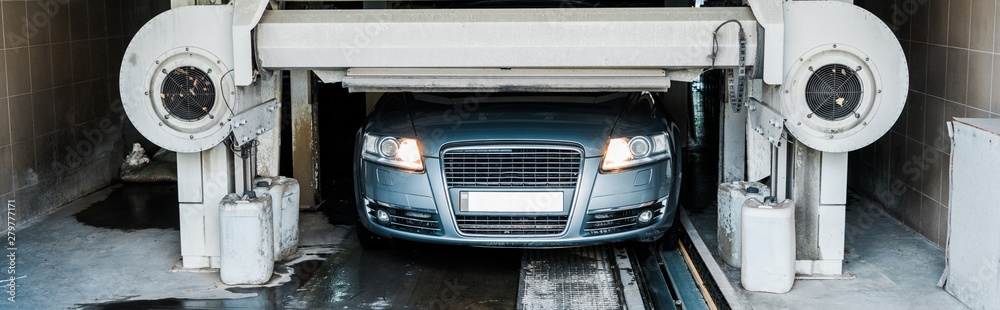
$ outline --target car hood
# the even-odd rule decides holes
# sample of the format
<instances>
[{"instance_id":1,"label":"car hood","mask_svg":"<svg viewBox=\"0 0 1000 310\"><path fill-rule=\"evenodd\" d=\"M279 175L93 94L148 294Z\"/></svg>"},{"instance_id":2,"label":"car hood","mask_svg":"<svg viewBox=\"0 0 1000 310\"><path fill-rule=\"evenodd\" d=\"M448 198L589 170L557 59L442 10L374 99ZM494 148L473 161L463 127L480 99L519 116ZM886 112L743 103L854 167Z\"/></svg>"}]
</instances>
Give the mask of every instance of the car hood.
<instances>
[{"instance_id":1,"label":"car hood","mask_svg":"<svg viewBox=\"0 0 1000 310\"><path fill-rule=\"evenodd\" d=\"M449 144L473 143L484 140L501 141L560 141L569 142L583 146L586 157L602 156L604 149L624 105L626 96L621 94L610 94L601 96L547 95L516 96L495 94L491 96L447 96L417 95L409 107L414 130L425 157L438 157L443 147Z\"/></svg>"}]
</instances>

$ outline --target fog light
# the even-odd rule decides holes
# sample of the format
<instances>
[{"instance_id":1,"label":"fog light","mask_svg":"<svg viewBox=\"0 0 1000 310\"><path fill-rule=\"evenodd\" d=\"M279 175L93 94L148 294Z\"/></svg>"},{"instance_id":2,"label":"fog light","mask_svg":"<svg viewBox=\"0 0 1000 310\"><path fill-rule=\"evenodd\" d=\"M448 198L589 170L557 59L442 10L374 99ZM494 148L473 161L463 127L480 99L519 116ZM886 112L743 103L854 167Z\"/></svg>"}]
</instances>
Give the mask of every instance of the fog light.
<instances>
[{"instance_id":1,"label":"fog light","mask_svg":"<svg viewBox=\"0 0 1000 310\"><path fill-rule=\"evenodd\" d=\"M385 211L383 210L379 210L376 212L377 218L383 225L388 225L390 222L390 218L389 214Z\"/></svg>"},{"instance_id":2,"label":"fog light","mask_svg":"<svg viewBox=\"0 0 1000 310\"><path fill-rule=\"evenodd\" d=\"M652 220L653 216L653 212L650 210L645 210L640 213L638 217L638 222L641 224L647 224Z\"/></svg>"}]
</instances>

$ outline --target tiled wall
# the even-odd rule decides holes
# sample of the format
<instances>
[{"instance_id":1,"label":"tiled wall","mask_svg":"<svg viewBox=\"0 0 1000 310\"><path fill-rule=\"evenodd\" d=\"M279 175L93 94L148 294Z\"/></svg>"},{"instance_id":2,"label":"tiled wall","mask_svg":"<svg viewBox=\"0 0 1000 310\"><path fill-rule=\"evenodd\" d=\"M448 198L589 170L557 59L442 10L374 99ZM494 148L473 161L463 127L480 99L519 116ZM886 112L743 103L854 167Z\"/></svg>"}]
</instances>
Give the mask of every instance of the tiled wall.
<instances>
[{"instance_id":1,"label":"tiled wall","mask_svg":"<svg viewBox=\"0 0 1000 310\"><path fill-rule=\"evenodd\" d=\"M851 154L851 168L849 175L852 188L879 203L891 214L922 235L941 246L946 243L949 190L950 141L946 131L945 122L955 117L1000 118L1000 86L994 86L1000 79L1000 7L997 0L859 0L855 3L870 10L896 29L896 33L907 56L910 73L910 92L904 113L889 133L875 144Z\"/></svg>"},{"instance_id":2,"label":"tiled wall","mask_svg":"<svg viewBox=\"0 0 1000 310\"><path fill-rule=\"evenodd\" d=\"M129 0L48 0L14 1L2 0L0 4L2 51L0 59L0 200L16 199L19 222L34 217L51 209L109 184L115 179L124 154L122 138L123 126L128 126L128 121L124 116L118 94L118 74L122 56L132 35L148 20L169 6L169 1Z\"/></svg>"}]
</instances>

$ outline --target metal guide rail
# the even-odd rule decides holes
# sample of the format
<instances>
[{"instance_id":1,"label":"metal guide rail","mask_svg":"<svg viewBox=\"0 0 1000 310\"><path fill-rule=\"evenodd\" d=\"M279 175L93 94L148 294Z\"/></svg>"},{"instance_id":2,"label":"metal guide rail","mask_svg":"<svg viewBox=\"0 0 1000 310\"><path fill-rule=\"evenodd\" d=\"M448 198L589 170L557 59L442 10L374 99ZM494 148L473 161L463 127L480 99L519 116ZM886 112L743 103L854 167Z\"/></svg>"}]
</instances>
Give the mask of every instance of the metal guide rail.
<instances>
[{"instance_id":1,"label":"metal guide rail","mask_svg":"<svg viewBox=\"0 0 1000 310\"><path fill-rule=\"evenodd\" d=\"M701 259L689 255L690 251L684 247L668 250L660 243L637 243L626 245L588 247L559 250L528 250L523 255L517 305L518 309L663 309L699 310L716 309L729 309L724 299L713 286L710 277L706 280L698 276L708 274L693 264Z\"/></svg>"},{"instance_id":2,"label":"metal guide rail","mask_svg":"<svg viewBox=\"0 0 1000 310\"><path fill-rule=\"evenodd\" d=\"M668 250L660 243L649 246L635 246L629 249L638 268L647 309L690 309L694 310L713 309L729 309L724 299L713 297L713 291L717 291L713 283L705 281L698 276L706 273L699 271L701 262L699 258L689 256L690 251L685 248L685 243L689 244L690 240L683 240L678 248Z\"/></svg>"}]
</instances>

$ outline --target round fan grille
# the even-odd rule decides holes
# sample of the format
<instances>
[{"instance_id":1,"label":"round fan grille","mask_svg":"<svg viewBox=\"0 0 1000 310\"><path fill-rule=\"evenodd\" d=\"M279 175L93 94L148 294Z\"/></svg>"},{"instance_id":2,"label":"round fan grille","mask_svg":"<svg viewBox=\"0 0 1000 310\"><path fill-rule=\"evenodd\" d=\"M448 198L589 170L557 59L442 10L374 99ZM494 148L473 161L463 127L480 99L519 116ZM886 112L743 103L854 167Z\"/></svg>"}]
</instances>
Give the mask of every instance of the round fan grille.
<instances>
[{"instance_id":1,"label":"round fan grille","mask_svg":"<svg viewBox=\"0 0 1000 310\"><path fill-rule=\"evenodd\" d=\"M184 121L196 121L208 116L215 104L216 91L215 86L206 72L194 67L187 66L177 68L169 72L163 82L160 96L164 106L171 116Z\"/></svg>"},{"instance_id":2,"label":"round fan grille","mask_svg":"<svg viewBox=\"0 0 1000 310\"><path fill-rule=\"evenodd\" d=\"M846 66L838 64L830 64L822 67L814 72L807 82L805 93L806 101L813 114L825 120L836 121L853 116L860 105L863 93L862 84L855 70Z\"/></svg>"}]
</instances>

